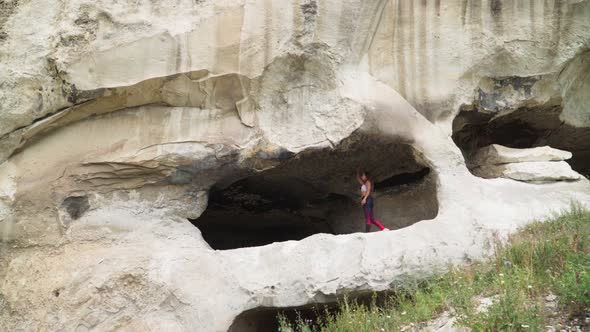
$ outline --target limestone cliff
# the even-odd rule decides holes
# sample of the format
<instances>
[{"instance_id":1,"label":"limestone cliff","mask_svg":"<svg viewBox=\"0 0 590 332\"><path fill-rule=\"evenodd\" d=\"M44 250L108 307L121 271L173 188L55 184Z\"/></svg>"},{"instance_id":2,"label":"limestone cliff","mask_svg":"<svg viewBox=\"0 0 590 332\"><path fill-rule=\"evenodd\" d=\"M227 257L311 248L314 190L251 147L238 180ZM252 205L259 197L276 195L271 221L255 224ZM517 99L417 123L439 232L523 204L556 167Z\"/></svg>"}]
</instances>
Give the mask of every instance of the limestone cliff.
<instances>
[{"instance_id":1,"label":"limestone cliff","mask_svg":"<svg viewBox=\"0 0 590 332\"><path fill-rule=\"evenodd\" d=\"M0 330L126 330L215 331L247 330L247 322L233 320L245 311L262 308L295 307L317 302L332 302L345 292L356 294L387 289L391 282L486 255L489 240L575 201L590 204L590 182L579 174L590 170L590 61L590 1L496 1L269 0L67 1L6 0L0 6ZM360 166L370 170L376 182L378 213L391 232L364 234L353 170ZM548 145L571 153L541 147Z\"/></svg>"}]
</instances>

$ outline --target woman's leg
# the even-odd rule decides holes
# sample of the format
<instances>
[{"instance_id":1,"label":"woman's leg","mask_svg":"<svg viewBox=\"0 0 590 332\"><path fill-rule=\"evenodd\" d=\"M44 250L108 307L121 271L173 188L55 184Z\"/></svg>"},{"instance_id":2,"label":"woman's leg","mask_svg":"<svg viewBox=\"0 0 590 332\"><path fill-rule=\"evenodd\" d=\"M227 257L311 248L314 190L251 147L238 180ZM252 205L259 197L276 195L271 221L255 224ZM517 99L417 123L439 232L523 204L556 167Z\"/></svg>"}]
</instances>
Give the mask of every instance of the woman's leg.
<instances>
[{"instance_id":1,"label":"woman's leg","mask_svg":"<svg viewBox=\"0 0 590 332\"><path fill-rule=\"evenodd\" d=\"M386 229L379 221L374 218L371 218L371 222L374 224L382 231Z\"/></svg>"},{"instance_id":2,"label":"woman's leg","mask_svg":"<svg viewBox=\"0 0 590 332\"><path fill-rule=\"evenodd\" d=\"M372 212L372 208L365 204L363 207L365 218L366 223L365 232L370 232L371 226Z\"/></svg>"},{"instance_id":3,"label":"woman's leg","mask_svg":"<svg viewBox=\"0 0 590 332\"><path fill-rule=\"evenodd\" d=\"M373 225L374 224L382 231L386 229L379 221L374 218L374 214L373 210L374 204L374 200L372 197L368 197L370 198L367 201L367 205L369 206L370 210L369 217L370 215L370 221Z\"/></svg>"}]
</instances>

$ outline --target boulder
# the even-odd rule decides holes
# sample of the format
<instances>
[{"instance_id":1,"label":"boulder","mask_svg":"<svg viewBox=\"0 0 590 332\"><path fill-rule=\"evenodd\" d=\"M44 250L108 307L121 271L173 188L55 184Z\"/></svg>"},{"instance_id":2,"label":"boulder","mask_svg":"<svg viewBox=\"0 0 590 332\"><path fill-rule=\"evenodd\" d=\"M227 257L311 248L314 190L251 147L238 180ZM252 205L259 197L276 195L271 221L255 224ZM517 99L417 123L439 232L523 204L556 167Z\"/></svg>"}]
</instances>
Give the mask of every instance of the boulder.
<instances>
[{"instance_id":1,"label":"boulder","mask_svg":"<svg viewBox=\"0 0 590 332\"><path fill-rule=\"evenodd\" d=\"M572 170L569 164L565 161L551 162L523 162L503 164L493 165L486 165L478 167L472 170L474 174L486 178L494 178L501 177L520 181L531 182L571 181L578 180L584 178L580 174Z\"/></svg>"},{"instance_id":2,"label":"boulder","mask_svg":"<svg viewBox=\"0 0 590 332\"><path fill-rule=\"evenodd\" d=\"M469 158L469 163L470 167L474 167L490 165L497 165L510 163L529 162L560 161L571 159L572 155L571 152L555 149L548 146L529 148L511 148L496 144L492 144L478 150L474 155Z\"/></svg>"},{"instance_id":3,"label":"boulder","mask_svg":"<svg viewBox=\"0 0 590 332\"><path fill-rule=\"evenodd\" d=\"M571 159L572 155L570 152L552 148L548 146L521 149L511 148L496 144L492 144L478 150L468 158L468 164L471 170L475 175L487 178L494 178L501 177L520 181L533 182L544 182L568 180L571 181L583 178L579 173L575 172L565 160Z\"/></svg>"}]
</instances>

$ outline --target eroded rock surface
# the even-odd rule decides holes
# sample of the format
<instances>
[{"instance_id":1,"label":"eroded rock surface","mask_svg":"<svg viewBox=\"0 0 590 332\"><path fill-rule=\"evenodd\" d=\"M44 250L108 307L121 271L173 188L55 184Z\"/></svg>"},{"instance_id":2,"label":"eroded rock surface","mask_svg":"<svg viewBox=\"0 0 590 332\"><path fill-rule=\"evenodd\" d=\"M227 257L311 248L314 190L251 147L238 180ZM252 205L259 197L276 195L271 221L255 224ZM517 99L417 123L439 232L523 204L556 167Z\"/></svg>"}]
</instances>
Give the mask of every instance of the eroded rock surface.
<instances>
[{"instance_id":1,"label":"eroded rock surface","mask_svg":"<svg viewBox=\"0 0 590 332\"><path fill-rule=\"evenodd\" d=\"M559 162L523 162L492 165L484 165L473 169L473 174L486 178L493 178L502 177L521 181L534 182L570 181L582 179L580 174L572 170L568 163L561 161Z\"/></svg>"},{"instance_id":2,"label":"eroded rock surface","mask_svg":"<svg viewBox=\"0 0 590 332\"><path fill-rule=\"evenodd\" d=\"M548 146L541 147L520 149L510 148L496 144L492 144L477 151L476 154L469 159L469 164L473 166L494 165L511 163L528 162L562 161L570 159L572 156L571 152L555 149Z\"/></svg>"},{"instance_id":3,"label":"eroded rock surface","mask_svg":"<svg viewBox=\"0 0 590 332\"><path fill-rule=\"evenodd\" d=\"M510 148L495 144L480 149L472 155L468 156L467 163L469 168L475 175L487 178L493 178L502 177L522 181L535 182L568 181L578 180L583 177L578 173L573 171L569 164L564 161L569 159L573 156L570 152L552 148L548 146L541 147L520 149Z\"/></svg>"},{"instance_id":4,"label":"eroded rock surface","mask_svg":"<svg viewBox=\"0 0 590 332\"><path fill-rule=\"evenodd\" d=\"M590 38L590 3L586 1L531 1L527 6L494 1L241 1L139 1L128 3L105 1L21 1L3 3L0 21L0 330L109 330L226 331L239 314L256 308L295 307L335 301L343 293L357 294L387 289L393 280L419 276L490 253L489 240L577 201L590 204L590 182L569 168L567 182L531 183L513 180L547 179L564 173L565 161L540 161L535 157L505 157L512 178L484 179L471 174L463 157L493 143L521 149L545 145L571 151L574 170L585 171L589 139L587 50ZM354 168L365 167L375 175L377 194L376 216L395 231L364 234ZM544 157L567 159L567 153L551 151Z\"/></svg>"}]
</instances>

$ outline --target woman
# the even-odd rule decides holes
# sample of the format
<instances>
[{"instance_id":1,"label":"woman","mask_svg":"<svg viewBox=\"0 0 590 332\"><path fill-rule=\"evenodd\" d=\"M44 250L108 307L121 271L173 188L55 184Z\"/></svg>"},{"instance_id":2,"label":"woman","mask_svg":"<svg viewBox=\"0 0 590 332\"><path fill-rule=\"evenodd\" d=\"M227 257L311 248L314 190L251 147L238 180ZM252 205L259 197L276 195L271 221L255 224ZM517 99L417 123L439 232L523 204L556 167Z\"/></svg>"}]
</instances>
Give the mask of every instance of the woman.
<instances>
[{"instance_id":1,"label":"woman","mask_svg":"<svg viewBox=\"0 0 590 332\"><path fill-rule=\"evenodd\" d=\"M361 186L360 190L362 198L361 200L361 204L363 207L366 223L366 232L370 232L372 224L374 224L382 230L389 230L383 226L379 221L374 218L373 208L374 206L374 200L371 195L373 191L373 181L369 177L369 173L364 171L361 173L357 168L357 178Z\"/></svg>"}]
</instances>

